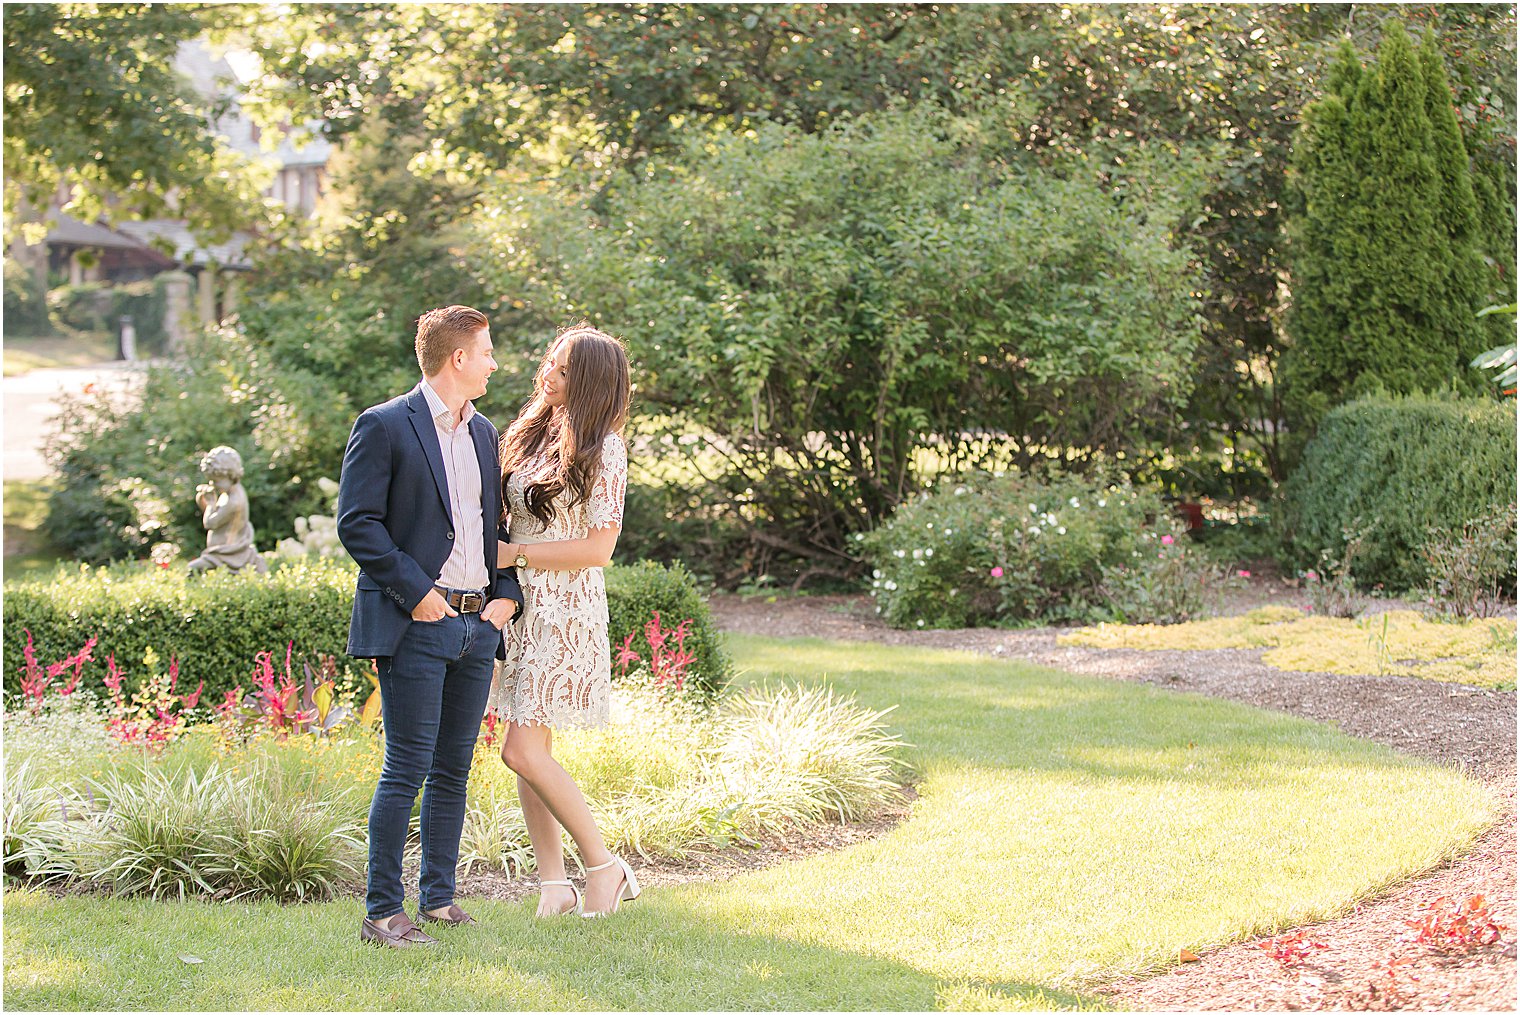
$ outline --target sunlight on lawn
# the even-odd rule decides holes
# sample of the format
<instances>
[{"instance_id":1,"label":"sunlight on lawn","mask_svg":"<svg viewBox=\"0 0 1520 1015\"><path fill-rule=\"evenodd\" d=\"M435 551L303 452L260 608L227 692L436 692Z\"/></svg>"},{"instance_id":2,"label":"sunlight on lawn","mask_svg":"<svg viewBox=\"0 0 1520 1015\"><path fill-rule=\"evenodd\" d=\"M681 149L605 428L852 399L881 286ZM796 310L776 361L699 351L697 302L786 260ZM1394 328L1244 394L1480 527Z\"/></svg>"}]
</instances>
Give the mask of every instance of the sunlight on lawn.
<instances>
[{"instance_id":1,"label":"sunlight on lawn","mask_svg":"<svg viewBox=\"0 0 1520 1015\"><path fill-rule=\"evenodd\" d=\"M1266 648L1261 661L1279 669L1352 675L1391 674L1505 690L1515 689L1516 621L1502 618L1457 621L1433 620L1414 611L1400 610L1355 619L1309 616L1285 607L1266 607L1240 615L1166 626L1103 624L1059 636L1060 644L1149 650L1190 649Z\"/></svg>"}]
</instances>

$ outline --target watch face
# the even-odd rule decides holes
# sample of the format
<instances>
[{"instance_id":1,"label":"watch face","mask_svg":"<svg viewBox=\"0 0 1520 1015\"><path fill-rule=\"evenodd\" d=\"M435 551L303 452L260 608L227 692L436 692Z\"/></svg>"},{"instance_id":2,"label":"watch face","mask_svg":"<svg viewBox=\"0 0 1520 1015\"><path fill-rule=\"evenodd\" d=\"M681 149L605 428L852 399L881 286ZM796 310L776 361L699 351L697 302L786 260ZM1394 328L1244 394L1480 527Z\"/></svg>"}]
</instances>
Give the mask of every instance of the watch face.
<instances>
[{"instance_id":1,"label":"watch face","mask_svg":"<svg viewBox=\"0 0 1520 1015\"><path fill-rule=\"evenodd\" d=\"M527 567L527 559L525 554L519 553L515 559L515 566L520 567Z\"/></svg>"}]
</instances>

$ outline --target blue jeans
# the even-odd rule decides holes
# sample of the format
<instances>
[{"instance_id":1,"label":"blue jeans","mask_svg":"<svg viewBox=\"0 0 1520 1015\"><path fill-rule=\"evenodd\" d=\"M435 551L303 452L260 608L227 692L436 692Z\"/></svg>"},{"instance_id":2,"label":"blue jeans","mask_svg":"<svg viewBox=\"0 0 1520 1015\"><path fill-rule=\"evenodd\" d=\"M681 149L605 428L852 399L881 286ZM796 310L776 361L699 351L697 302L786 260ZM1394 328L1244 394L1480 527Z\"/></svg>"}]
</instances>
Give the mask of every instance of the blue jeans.
<instances>
[{"instance_id":1,"label":"blue jeans","mask_svg":"<svg viewBox=\"0 0 1520 1015\"><path fill-rule=\"evenodd\" d=\"M489 694L495 655L502 635L477 613L411 624L393 657L377 659L385 740L384 764L369 813L369 859L366 907L369 918L379 920L403 911L402 861L410 815L419 790L423 790L420 813L421 861L419 888L421 909L434 910L453 903L460 839L466 808L466 788L475 746Z\"/></svg>"}]
</instances>

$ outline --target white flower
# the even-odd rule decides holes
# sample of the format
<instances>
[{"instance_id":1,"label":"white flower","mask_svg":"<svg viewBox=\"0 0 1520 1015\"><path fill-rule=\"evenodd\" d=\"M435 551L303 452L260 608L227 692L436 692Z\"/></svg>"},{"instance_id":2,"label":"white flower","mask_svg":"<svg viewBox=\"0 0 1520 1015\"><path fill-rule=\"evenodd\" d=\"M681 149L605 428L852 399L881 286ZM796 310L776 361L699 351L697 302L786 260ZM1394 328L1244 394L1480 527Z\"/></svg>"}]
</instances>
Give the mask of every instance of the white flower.
<instances>
[{"instance_id":1,"label":"white flower","mask_svg":"<svg viewBox=\"0 0 1520 1015\"><path fill-rule=\"evenodd\" d=\"M945 536L949 536L953 534L953 529L947 528L942 531Z\"/></svg>"},{"instance_id":2,"label":"white flower","mask_svg":"<svg viewBox=\"0 0 1520 1015\"><path fill-rule=\"evenodd\" d=\"M957 486L954 490L954 496L961 496L965 495L968 491L966 487L962 486Z\"/></svg>"},{"instance_id":3,"label":"white flower","mask_svg":"<svg viewBox=\"0 0 1520 1015\"><path fill-rule=\"evenodd\" d=\"M932 547L924 549L924 557L933 557L934 551ZM949 530L947 530L948 535Z\"/></svg>"},{"instance_id":4,"label":"white flower","mask_svg":"<svg viewBox=\"0 0 1520 1015\"><path fill-rule=\"evenodd\" d=\"M902 549L898 549L894 551L894 556L900 559L906 557L906 551Z\"/></svg>"},{"instance_id":5,"label":"white flower","mask_svg":"<svg viewBox=\"0 0 1520 1015\"><path fill-rule=\"evenodd\" d=\"M1106 506L1106 499L1100 497L1097 502L1098 507L1102 508L1102 507Z\"/></svg>"},{"instance_id":6,"label":"white flower","mask_svg":"<svg viewBox=\"0 0 1520 1015\"><path fill-rule=\"evenodd\" d=\"M953 588L949 590L948 594L951 598L958 594L958 589Z\"/></svg>"},{"instance_id":7,"label":"white flower","mask_svg":"<svg viewBox=\"0 0 1520 1015\"><path fill-rule=\"evenodd\" d=\"M857 532L854 537L857 542L863 542L865 538L865 534L861 532Z\"/></svg>"},{"instance_id":8,"label":"white flower","mask_svg":"<svg viewBox=\"0 0 1520 1015\"><path fill-rule=\"evenodd\" d=\"M1028 506L1031 513L1037 513L1038 511L1037 505L1031 502Z\"/></svg>"},{"instance_id":9,"label":"white flower","mask_svg":"<svg viewBox=\"0 0 1520 1015\"><path fill-rule=\"evenodd\" d=\"M887 580L883 586L886 591L895 591L898 587L894 580Z\"/></svg>"},{"instance_id":10,"label":"white flower","mask_svg":"<svg viewBox=\"0 0 1520 1015\"><path fill-rule=\"evenodd\" d=\"M881 582L878 580L872 582L872 587L873 589L881 587Z\"/></svg>"},{"instance_id":11,"label":"white flower","mask_svg":"<svg viewBox=\"0 0 1520 1015\"><path fill-rule=\"evenodd\" d=\"M873 578L879 578L883 577L882 572L878 569L873 569L872 574Z\"/></svg>"},{"instance_id":12,"label":"white flower","mask_svg":"<svg viewBox=\"0 0 1520 1015\"><path fill-rule=\"evenodd\" d=\"M922 549L915 549L912 551L912 555L915 560L922 558L923 554Z\"/></svg>"},{"instance_id":13,"label":"white flower","mask_svg":"<svg viewBox=\"0 0 1520 1015\"><path fill-rule=\"evenodd\" d=\"M1070 506L1074 508L1080 507L1079 501L1077 497L1072 497L1069 501Z\"/></svg>"},{"instance_id":14,"label":"white flower","mask_svg":"<svg viewBox=\"0 0 1520 1015\"><path fill-rule=\"evenodd\" d=\"M1027 531L1029 535L1034 536L1038 536L1041 530L1037 527L1030 527Z\"/></svg>"},{"instance_id":15,"label":"white flower","mask_svg":"<svg viewBox=\"0 0 1520 1015\"><path fill-rule=\"evenodd\" d=\"M925 622L922 618L917 621L917 627L921 628L925 626Z\"/></svg>"},{"instance_id":16,"label":"white flower","mask_svg":"<svg viewBox=\"0 0 1520 1015\"><path fill-rule=\"evenodd\" d=\"M878 614L880 614L881 610L881 608L879 605L874 608L874 612Z\"/></svg>"},{"instance_id":17,"label":"white flower","mask_svg":"<svg viewBox=\"0 0 1520 1015\"><path fill-rule=\"evenodd\" d=\"M1057 528L1058 534L1062 535L1066 534L1067 529L1063 526Z\"/></svg>"}]
</instances>

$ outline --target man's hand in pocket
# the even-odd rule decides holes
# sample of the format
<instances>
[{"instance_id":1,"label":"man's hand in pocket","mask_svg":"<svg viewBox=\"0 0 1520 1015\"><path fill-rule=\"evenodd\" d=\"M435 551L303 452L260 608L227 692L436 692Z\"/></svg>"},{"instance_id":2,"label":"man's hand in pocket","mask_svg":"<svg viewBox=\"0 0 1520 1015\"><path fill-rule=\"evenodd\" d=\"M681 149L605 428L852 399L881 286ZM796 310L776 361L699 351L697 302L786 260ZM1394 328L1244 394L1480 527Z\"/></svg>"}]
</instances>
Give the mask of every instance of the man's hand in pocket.
<instances>
[{"instance_id":1,"label":"man's hand in pocket","mask_svg":"<svg viewBox=\"0 0 1520 1015\"><path fill-rule=\"evenodd\" d=\"M482 612L482 618L500 630L515 614L519 604L514 600L509 598L499 598L489 601Z\"/></svg>"}]
</instances>

